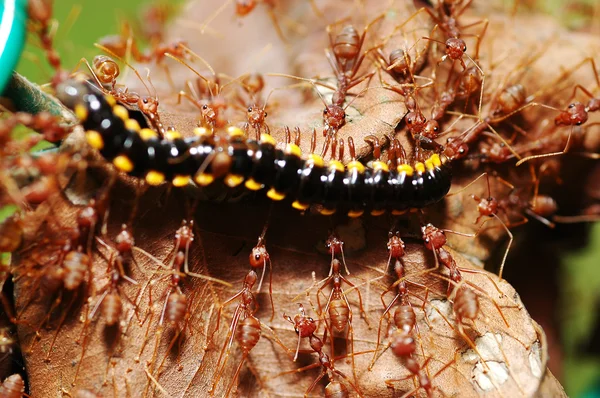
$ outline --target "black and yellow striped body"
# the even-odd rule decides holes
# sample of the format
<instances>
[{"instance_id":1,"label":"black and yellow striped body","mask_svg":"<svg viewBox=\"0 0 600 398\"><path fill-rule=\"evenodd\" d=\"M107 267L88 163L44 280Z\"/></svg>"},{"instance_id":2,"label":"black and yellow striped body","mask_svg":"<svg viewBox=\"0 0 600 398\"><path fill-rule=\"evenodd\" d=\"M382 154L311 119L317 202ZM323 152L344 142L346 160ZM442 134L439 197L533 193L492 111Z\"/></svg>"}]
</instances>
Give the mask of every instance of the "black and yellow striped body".
<instances>
[{"instance_id":1,"label":"black and yellow striped body","mask_svg":"<svg viewBox=\"0 0 600 398\"><path fill-rule=\"evenodd\" d=\"M375 161L370 168L355 160L345 166L339 161L326 162L317 154L310 154L304 159L297 145L289 144L284 151L277 149L275 139L264 133L258 141L247 140L240 128L231 126L227 128L228 137L218 140L205 128L196 128L193 137L183 138L176 131L168 131L163 139L153 130L129 117L127 110L109 97L78 88L82 92L74 100L70 98L69 105L80 119L85 130L88 142L120 170L132 176L145 179L149 185L158 185L166 181L178 187L193 183L204 187L220 180L232 188L241 185L252 191L265 190L269 198L276 201L288 199L297 210L306 210L312 205L319 205L320 213L328 215L341 210L353 218L364 214L379 215L387 211L401 213L409 209L426 207L442 199L449 191L452 177L449 161L445 156L434 154L423 163L403 164L391 170L385 162Z\"/></svg>"}]
</instances>

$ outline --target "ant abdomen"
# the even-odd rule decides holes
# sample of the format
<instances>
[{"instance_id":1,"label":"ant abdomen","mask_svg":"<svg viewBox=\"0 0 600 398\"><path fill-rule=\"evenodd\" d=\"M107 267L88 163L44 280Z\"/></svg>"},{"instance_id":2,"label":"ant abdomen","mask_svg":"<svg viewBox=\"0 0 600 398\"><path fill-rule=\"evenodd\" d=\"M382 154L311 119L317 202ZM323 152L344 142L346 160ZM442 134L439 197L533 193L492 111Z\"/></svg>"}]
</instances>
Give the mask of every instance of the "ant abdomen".
<instances>
[{"instance_id":1,"label":"ant abdomen","mask_svg":"<svg viewBox=\"0 0 600 398\"><path fill-rule=\"evenodd\" d=\"M398 329L402 330L407 333L411 331L414 327L416 323L416 316L414 311L410 305L401 305L397 307L394 313L394 323Z\"/></svg>"},{"instance_id":2,"label":"ant abdomen","mask_svg":"<svg viewBox=\"0 0 600 398\"><path fill-rule=\"evenodd\" d=\"M348 323L350 310L346 303L341 297L337 299L332 299L330 303L328 312L331 320L335 329L342 332Z\"/></svg>"},{"instance_id":3,"label":"ant abdomen","mask_svg":"<svg viewBox=\"0 0 600 398\"><path fill-rule=\"evenodd\" d=\"M116 79L120 73L120 69L117 63L111 58L105 55L99 55L94 57L92 65L97 76L100 82L107 85L113 85Z\"/></svg>"},{"instance_id":4,"label":"ant abdomen","mask_svg":"<svg viewBox=\"0 0 600 398\"><path fill-rule=\"evenodd\" d=\"M527 97L524 86L520 84L514 84L504 89L500 94L498 98L498 104L500 109L502 113L506 115L514 112L524 105Z\"/></svg>"},{"instance_id":5,"label":"ant abdomen","mask_svg":"<svg viewBox=\"0 0 600 398\"><path fill-rule=\"evenodd\" d=\"M359 47L360 37L357 31L353 26L347 25L342 29L341 33L336 36L335 41L333 47L334 54L339 58L346 60L350 60L356 57L359 51Z\"/></svg>"},{"instance_id":6,"label":"ant abdomen","mask_svg":"<svg viewBox=\"0 0 600 398\"><path fill-rule=\"evenodd\" d=\"M394 333L390 347L393 353L398 357L405 358L415 353L416 351L416 344L414 338L409 334L407 334L403 331L398 330Z\"/></svg>"},{"instance_id":7,"label":"ant abdomen","mask_svg":"<svg viewBox=\"0 0 600 398\"><path fill-rule=\"evenodd\" d=\"M81 284L84 279L91 262L89 256L78 251L70 251L65 257L63 263L63 267L65 271L64 276L64 285L67 290L76 290Z\"/></svg>"},{"instance_id":8,"label":"ant abdomen","mask_svg":"<svg viewBox=\"0 0 600 398\"><path fill-rule=\"evenodd\" d=\"M460 287L457 292L454 302L454 310L457 316L460 320L467 319L473 320L476 319L479 311L479 301L477 296L472 289L464 287Z\"/></svg>"},{"instance_id":9,"label":"ant abdomen","mask_svg":"<svg viewBox=\"0 0 600 398\"><path fill-rule=\"evenodd\" d=\"M260 338L261 334L261 328L260 321L252 315L249 315L239 323L238 327L236 330L236 339L241 348L243 352L247 353L251 351L258 342Z\"/></svg>"},{"instance_id":10,"label":"ant abdomen","mask_svg":"<svg viewBox=\"0 0 600 398\"><path fill-rule=\"evenodd\" d=\"M184 318L186 313L187 307L187 298L185 294L181 293L173 292L169 296L166 306L165 312L167 321L172 325L178 325Z\"/></svg>"},{"instance_id":11,"label":"ant abdomen","mask_svg":"<svg viewBox=\"0 0 600 398\"><path fill-rule=\"evenodd\" d=\"M122 310L122 301L120 297L117 293L108 293L102 302L102 313L104 317L106 326L111 326L115 325L119 323Z\"/></svg>"},{"instance_id":12,"label":"ant abdomen","mask_svg":"<svg viewBox=\"0 0 600 398\"><path fill-rule=\"evenodd\" d=\"M21 398L23 395L25 387L24 382L22 378L19 374L13 374L5 379L0 387L0 397L5 398Z\"/></svg>"}]
</instances>

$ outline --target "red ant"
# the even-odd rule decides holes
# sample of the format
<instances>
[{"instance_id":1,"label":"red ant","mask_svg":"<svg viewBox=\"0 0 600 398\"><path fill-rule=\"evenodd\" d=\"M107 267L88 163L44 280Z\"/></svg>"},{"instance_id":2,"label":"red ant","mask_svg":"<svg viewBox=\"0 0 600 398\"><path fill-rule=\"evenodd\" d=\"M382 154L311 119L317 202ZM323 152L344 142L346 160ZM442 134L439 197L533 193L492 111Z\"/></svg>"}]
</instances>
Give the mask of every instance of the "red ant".
<instances>
[{"instance_id":1,"label":"red ant","mask_svg":"<svg viewBox=\"0 0 600 398\"><path fill-rule=\"evenodd\" d=\"M269 294L272 312L270 321L272 321L274 316L274 306L272 288L272 265L270 257L265 245L265 236L267 228L265 224L265 227L258 239L256 246L251 251L249 258L249 263L253 269L258 269L262 268L262 272L257 291L258 294L261 289L265 273L266 273L267 263L269 268Z\"/></svg>"},{"instance_id":2,"label":"red ant","mask_svg":"<svg viewBox=\"0 0 600 398\"><path fill-rule=\"evenodd\" d=\"M361 293L355 285L343 276L341 275L340 270L341 264L337 259L333 259L331 263L332 274L323 281L317 292L317 303L322 315L324 313L329 316L328 328L330 328L332 352L334 349L334 334L333 329L341 332L347 328L346 340L350 343L350 350L352 354L352 367L355 380L357 380L354 359L354 335L352 323L352 311L345 293L342 288L343 283L356 290L359 300L359 308L362 316L368 324L368 319L364 310ZM321 304L320 294L324 296L323 291L330 283L332 287L324 309Z\"/></svg>"},{"instance_id":3,"label":"red ant","mask_svg":"<svg viewBox=\"0 0 600 398\"><path fill-rule=\"evenodd\" d=\"M208 69L212 77L208 79L198 72L190 65L179 57L169 53L165 55L175 60L189 69L197 76L196 87L188 80L186 83L189 92L179 91L178 96L178 104L181 103L182 98L186 98L190 103L200 110L201 116L200 126L212 129L225 127L228 122L223 115L229 104L221 94L226 86L235 82L239 79L232 79L228 82L224 84L220 84L220 75L217 74L208 62L199 55L185 46L187 53L200 60Z\"/></svg>"},{"instance_id":4,"label":"red ant","mask_svg":"<svg viewBox=\"0 0 600 398\"><path fill-rule=\"evenodd\" d=\"M415 352L416 348L412 334L413 329L416 328L416 316L408 298L409 293L407 283L426 290L426 295L423 301L427 303L428 288L422 284L406 280L405 273L405 269L401 259L404 255L404 243L398 234L390 234L390 238L388 242L388 246L390 251L390 260L394 257L394 270L396 274L397 281L384 291L381 295L381 300L385 309L379 320L378 336L375 353L369 366L369 370L372 369L378 357L382 355L385 351L387 347L377 356L381 338L381 331L383 320L386 318L396 302L400 303L394 314L394 323L398 331L396 334L390 334L390 345L395 354L406 353L403 355L410 355ZM385 295L392 291L397 286L398 292L389 304L386 304L384 299Z\"/></svg>"},{"instance_id":5,"label":"red ant","mask_svg":"<svg viewBox=\"0 0 600 398\"><path fill-rule=\"evenodd\" d=\"M79 62L84 62L92 74L99 88L103 90L106 94L110 94L119 102L129 105L136 105L139 109L148 119L153 128L162 135L166 132L166 128L161 121L158 111L159 101L149 76L149 71L147 78L154 91L154 96L141 96L137 93L129 92L127 88L122 89L116 87L116 78L119 74L119 68L115 61L107 56L95 56L93 63L94 67L92 68L84 57ZM116 58L132 69L149 93L151 92L148 87L137 70L116 53L109 48L96 43L96 47ZM106 85L111 86L106 89Z\"/></svg>"},{"instance_id":6,"label":"red ant","mask_svg":"<svg viewBox=\"0 0 600 398\"><path fill-rule=\"evenodd\" d=\"M239 298L240 302L237 306L233 313L231 324L218 358L215 374L212 386L209 391L211 396L215 395L217 386L224 371L230 353L234 338L237 340L243 354L242 358L226 391L225 396L229 396L241 369L250 352L257 344L261 336L261 329L264 328L272 332L275 340L287 353L290 350L281 342L270 328L260 322L254 315L258 309L258 304L251 290L259 277L254 270L250 270L244 280L242 289L237 293L221 304L217 316L217 321L216 326L211 336L211 342L214 338L214 334L219 330L222 310L227 305Z\"/></svg>"},{"instance_id":7,"label":"red ant","mask_svg":"<svg viewBox=\"0 0 600 398\"><path fill-rule=\"evenodd\" d=\"M294 360L297 359L300 343L303 338L308 338L312 350L318 354L319 358L319 364L321 367L321 372L305 392L305 397L307 397L317 384L323 377L327 376L330 381L325 388L326 396L330 397L334 397L333 393L337 391L348 391L342 386L333 380L335 375L339 376L355 390L359 397L363 398L363 395L357 386L343 373L335 368L333 363L328 355L323 352L324 342L314 334L318 328L315 320L307 315L302 304L299 304L299 313L295 315L293 319L284 313L283 317L294 326L294 329L298 335L298 346ZM301 368L295 370L282 373L280 375L300 372L306 368ZM314 367L310 364L309 367Z\"/></svg>"}]
</instances>

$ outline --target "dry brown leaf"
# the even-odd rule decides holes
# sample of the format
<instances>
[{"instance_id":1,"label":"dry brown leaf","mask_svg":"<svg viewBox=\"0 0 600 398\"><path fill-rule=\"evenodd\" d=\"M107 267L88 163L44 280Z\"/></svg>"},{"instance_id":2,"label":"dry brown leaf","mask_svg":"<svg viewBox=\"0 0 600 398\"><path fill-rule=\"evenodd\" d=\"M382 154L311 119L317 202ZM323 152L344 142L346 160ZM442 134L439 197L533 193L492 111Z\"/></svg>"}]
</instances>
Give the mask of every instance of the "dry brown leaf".
<instances>
[{"instance_id":1,"label":"dry brown leaf","mask_svg":"<svg viewBox=\"0 0 600 398\"><path fill-rule=\"evenodd\" d=\"M311 307L303 292L313 285L312 271L318 281L328 274L329 257L319 253L332 221L321 217L302 216L282 206L271 207L258 198L240 203L200 203L194 215L199 231L190 259L192 269L232 283L232 289L190 278L183 283L191 302L190 318L179 340L171 328L157 326L168 287L168 276L163 272L152 273L158 264L138 252L135 257L139 266L132 266L129 274L139 285L121 282L122 292L137 305L137 315L129 302L119 328L106 328L99 312L88 323L84 315L96 305L108 281L106 261L95 253L89 302L82 302L83 295L65 295L49 322L45 319L54 302L38 295L34 277L23 277L17 281L16 298L22 321L19 325L32 396L55 396L63 390L72 392L84 388L110 396L206 396L212 383L220 349L224 343L231 316L224 316L215 342L210 340L220 303L239 290L248 268L248 254L270 213L267 246L272 258L275 319L269 323L270 309L265 287L259 297L261 322L270 326L290 349L296 346L296 333L280 314L296 314L297 301ZM530 318L512 287L489 273L463 273L466 281L478 286L481 314L475 323L464 326L478 353L458 334L451 305L446 298L446 281L430 272L410 279L430 286L427 306L420 308L425 291L416 287L413 299L419 321L419 363L431 357L428 368L430 376L455 359L433 382L443 395L478 396L534 396L547 376L544 334ZM302 36L291 41L290 49L282 46L267 16L255 11L240 27L232 23L228 10L211 25L228 27L220 32L224 37L201 36L189 21L201 21L217 7L214 2L193 3L173 26L171 36L189 38L192 48L207 58L215 70L234 76L250 71L287 73L307 77L331 76L323 51L328 41L323 29L329 21L317 19L307 4L293 4ZM390 396L415 389L412 378L396 383L394 391L386 387L385 379L409 376L401 362L388 351L377 362L372 371L366 370L373 353L357 353L374 350L381 307L379 295L392 281L381 277L387 261L385 246L390 220L368 218L350 223L348 238L344 237L351 281L359 285L367 305L370 328L359 314L354 293L349 293L354 315L355 357L360 387L365 396ZM270 338L270 331L263 329L263 336L240 373L239 396L301 396L318 373L314 370L288 375L277 374L316 362L316 355L302 354L297 365ZM189 215L190 201L185 192L160 188L147 191L141 198L133 228L137 246L164 261L173 247L174 232ZM547 21L510 19L494 13L482 50L482 63L486 72L486 87L496 88L520 60L510 56L516 51L523 52L544 32L552 32L555 26ZM350 105L347 124L340 130L340 137L352 136L360 147L361 157L370 154L362 139L372 133L382 138L392 133L406 110L400 97L388 90L373 88ZM317 96L292 89L273 95L274 110L267 121L280 142L284 125L300 127L305 133L321 126L322 104ZM469 204L469 189L426 212L425 220L460 231L475 230L476 206ZM151 73L161 99L164 121L189 134L198 117L192 108L176 105L176 97L158 68ZM129 180L112 190L107 237L114 237L123 222L127 222L134 198ZM504 233L496 230L484 241L460 237L450 243L477 260L484 261ZM408 275L433 269L436 261L416 240L408 244L406 262ZM328 16L361 15L353 21L360 27L383 12L375 6L360 14L346 5L328 1L321 11ZM563 58L571 40L580 43L581 37L561 39L534 65L548 75L546 65ZM415 10L412 5L388 13L384 22L367 39L386 33ZM52 202L52 213L64 225L72 225L75 209L61 197ZM241 352L235 342L216 396L222 396L240 359ZM194 76L182 66L168 64L177 88ZM457 176L453 190L460 189L480 173L465 167ZM409 47L433 28L424 18L408 38ZM15 264L16 273L32 260L31 253L24 253ZM268 77L269 89L295 82ZM347 359L334 363L347 375L353 374ZM460 267L471 269L473 265L453 251ZM337 339L336 354L343 353L343 340ZM546 83L532 79L532 87L545 87ZM89 197L89 192L75 193L70 198ZM515 38L508 38L508 27L515 28ZM505 40L486 39L500 33ZM39 221L40 214L30 214L32 222ZM61 314L67 315L57 334ZM274 43L263 55L264 44ZM313 394L321 394L323 385L318 386ZM303 149L308 150L308 140L303 140ZM409 236L418 230L407 228ZM315 288L310 291L314 304ZM556 384L549 391L559 391Z\"/></svg>"}]
</instances>

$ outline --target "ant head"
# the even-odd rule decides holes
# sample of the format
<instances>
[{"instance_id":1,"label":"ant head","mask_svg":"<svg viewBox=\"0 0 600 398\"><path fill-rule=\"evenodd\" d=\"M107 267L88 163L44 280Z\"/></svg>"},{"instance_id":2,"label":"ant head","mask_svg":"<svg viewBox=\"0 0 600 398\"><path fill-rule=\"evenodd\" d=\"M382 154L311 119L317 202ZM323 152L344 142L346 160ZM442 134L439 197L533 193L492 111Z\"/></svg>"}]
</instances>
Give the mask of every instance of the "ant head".
<instances>
[{"instance_id":1,"label":"ant head","mask_svg":"<svg viewBox=\"0 0 600 398\"><path fill-rule=\"evenodd\" d=\"M445 44L446 46L446 53L450 59L457 60L461 58L467 50L466 44L463 39L453 37L446 40Z\"/></svg>"},{"instance_id":2,"label":"ant head","mask_svg":"<svg viewBox=\"0 0 600 398\"><path fill-rule=\"evenodd\" d=\"M441 248L445 245L447 240L444 231L440 229L429 223L425 226L422 227L422 232L423 240L427 249L432 250L436 250Z\"/></svg>"},{"instance_id":3,"label":"ant head","mask_svg":"<svg viewBox=\"0 0 600 398\"><path fill-rule=\"evenodd\" d=\"M333 104L327 106L323 111L323 118L325 125L329 128L338 130L342 125L343 126L345 122L346 114L343 108L337 105Z\"/></svg>"},{"instance_id":4,"label":"ant head","mask_svg":"<svg viewBox=\"0 0 600 398\"><path fill-rule=\"evenodd\" d=\"M420 130L422 125L426 122L426 120L423 114L418 111L409 111L404 118L406 125L407 126L409 130L415 129Z\"/></svg>"},{"instance_id":5,"label":"ant head","mask_svg":"<svg viewBox=\"0 0 600 398\"><path fill-rule=\"evenodd\" d=\"M255 124L262 124L267 116L267 112L262 108L258 106L254 105L247 108L247 117L249 122Z\"/></svg>"},{"instance_id":6,"label":"ant head","mask_svg":"<svg viewBox=\"0 0 600 398\"><path fill-rule=\"evenodd\" d=\"M144 113L149 114L156 114L158 110L158 101L156 98L148 96L143 96L139 98L138 102L138 106L140 110Z\"/></svg>"},{"instance_id":7,"label":"ant head","mask_svg":"<svg viewBox=\"0 0 600 398\"><path fill-rule=\"evenodd\" d=\"M445 148L444 153L450 160L460 159L467 155L469 148L468 146L461 137L449 137Z\"/></svg>"},{"instance_id":8,"label":"ant head","mask_svg":"<svg viewBox=\"0 0 600 398\"><path fill-rule=\"evenodd\" d=\"M129 231L126 224L123 224L120 232L115 239L116 246L117 250L121 253L130 252L132 249L135 243L133 235Z\"/></svg>"},{"instance_id":9,"label":"ant head","mask_svg":"<svg viewBox=\"0 0 600 398\"><path fill-rule=\"evenodd\" d=\"M423 135L428 138L433 139L437 138L439 131L439 125L437 121L435 120L430 120L426 122L422 132L422 136Z\"/></svg>"},{"instance_id":10,"label":"ant head","mask_svg":"<svg viewBox=\"0 0 600 398\"><path fill-rule=\"evenodd\" d=\"M253 248L249 256L249 260L251 267L256 268L263 268L269 259L269 255L266 249L263 245L258 245Z\"/></svg>"},{"instance_id":11,"label":"ant head","mask_svg":"<svg viewBox=\"0 0 600 398\"><path fill-rule=\"evenodd\" d=\"M478 210L480 215L484 216L493 217L498 212L499 204L496 198L489 196L491 197L485 198L475 198L478 199Z\"/></svg>"},{"instance_id":12,"label":"ant head","mask_svg":"<svg viewBox=\"0 0 600 398\"><path fill-rule=\"evenodd\" d=\"M249 14L249 13L253 11L257 4L255 0L237 0L236 3L236 14L239 16L245 16Z\"/></svg>"}]
</instances>

